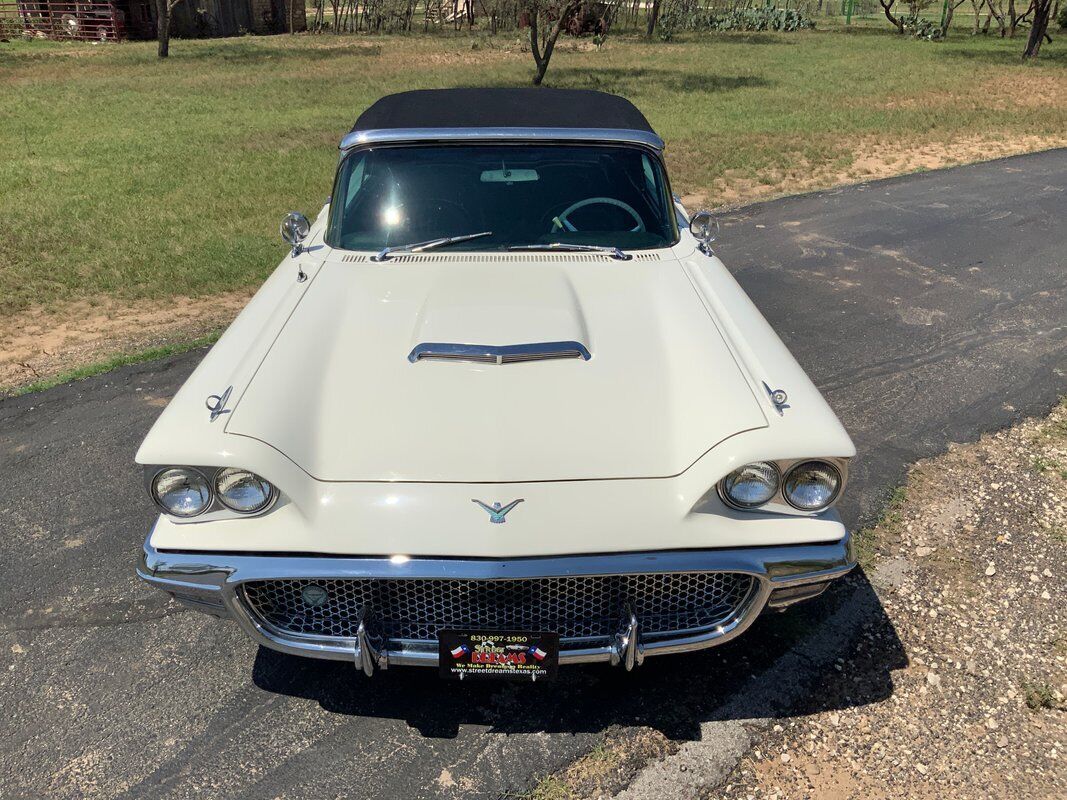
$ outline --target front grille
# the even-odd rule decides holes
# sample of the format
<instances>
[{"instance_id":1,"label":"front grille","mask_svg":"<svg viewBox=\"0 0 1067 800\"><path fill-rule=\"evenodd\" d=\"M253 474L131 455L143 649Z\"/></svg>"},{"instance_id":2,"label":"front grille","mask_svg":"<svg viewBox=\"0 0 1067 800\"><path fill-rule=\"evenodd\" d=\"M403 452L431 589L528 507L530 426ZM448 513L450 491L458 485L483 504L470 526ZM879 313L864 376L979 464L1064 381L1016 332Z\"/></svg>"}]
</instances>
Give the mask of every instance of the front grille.
<instances>
[{"instance_id":1,"label":"front grille","mask_svg":"<svg viewBox=\"0 0 1067 800\"><path fill-rule=\"evenodd\" d=\"M556 632L565 640L606 639L618 631L625 608L631 608L639 620L643 638L710 628L725 622L741 607L753 589L754 578L744 574L720 572L688 572L627 575L493 580L455 579L357 579L248 581L242 585L244 600L256 616L273 628L295 634L352 639L365 609L376 633L392 640L435 640L441 628L542 630Z\"/></svg>"}]
</instances>

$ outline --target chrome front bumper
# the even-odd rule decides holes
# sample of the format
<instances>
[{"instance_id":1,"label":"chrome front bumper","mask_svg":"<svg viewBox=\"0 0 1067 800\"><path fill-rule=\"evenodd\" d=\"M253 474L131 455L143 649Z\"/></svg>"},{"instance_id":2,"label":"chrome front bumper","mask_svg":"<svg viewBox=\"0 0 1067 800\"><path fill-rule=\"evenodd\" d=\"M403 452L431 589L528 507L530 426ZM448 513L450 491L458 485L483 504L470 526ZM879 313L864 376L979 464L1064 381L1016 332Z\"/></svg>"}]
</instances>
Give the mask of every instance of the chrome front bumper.
<instances>
[{"instance_id":1,"label":"chrome front bumper","mask_svg":"<svg viewBox=\"0 0 1067 800\"><path fill-rule=\"evenodd\" d=\"M296 655L351 661L368 674L391 665L438 666L437 642L375 641L361 623L354 638L341 638L294 634L267 625L242 601L241 584L252 580L381 578L396 579L441 579L462 578L480 580L686 572L732 572L754 576L754 588L729 619L710 630L642 643L639 618L623 620L614 641L601 646L560 650L560 664L606 662L632 668L646 656L694 651L726 642L745 631L764 608L780 608L818 594L834 579L847 574L856 564L851 539L847 536L832 543L697 551L678 551L509 559L399 559L157 551L147 540L136 572L142 579L172 595L179 602L215 616L233 618L255 641L269 648Z\"/></svg>"}]
</instances>

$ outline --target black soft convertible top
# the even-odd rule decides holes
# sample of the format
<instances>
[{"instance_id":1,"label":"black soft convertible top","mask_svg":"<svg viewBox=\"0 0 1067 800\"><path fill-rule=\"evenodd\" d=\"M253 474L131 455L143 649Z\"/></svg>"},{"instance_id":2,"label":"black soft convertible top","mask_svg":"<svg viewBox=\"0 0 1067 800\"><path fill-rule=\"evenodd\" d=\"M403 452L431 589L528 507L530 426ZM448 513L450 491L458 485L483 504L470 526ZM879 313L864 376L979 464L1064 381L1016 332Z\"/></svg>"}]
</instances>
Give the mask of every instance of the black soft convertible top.
<instances>
[{"instance_id":1,"label":"black soft convertible top","mask_svg":"<svg viewBox=\"0 0 1067 800\"><path fill-rule=\"evenodd\" d=\"M654 132L644 115L629 101L616 95L589 90L533 88L460 88L407 91L381 98L360 115L353 128L353 132L394 129L461 128L554 128L615 129Z\"/></svg>"}]
</instances>

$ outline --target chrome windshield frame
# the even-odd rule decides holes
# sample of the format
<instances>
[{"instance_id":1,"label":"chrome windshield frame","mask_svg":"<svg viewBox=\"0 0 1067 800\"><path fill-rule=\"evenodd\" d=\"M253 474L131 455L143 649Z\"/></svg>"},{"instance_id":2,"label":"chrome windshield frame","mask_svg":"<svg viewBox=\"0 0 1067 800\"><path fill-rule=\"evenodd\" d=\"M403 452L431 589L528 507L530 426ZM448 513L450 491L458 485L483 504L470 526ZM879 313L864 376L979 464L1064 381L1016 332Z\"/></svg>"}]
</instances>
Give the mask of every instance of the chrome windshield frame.
<instances>
[{"instance_id":1,"label":"chrome windshield frame","mask_svg":"<svg viewBox=\"0 0 1067 800\"><path fill-rule=\"evenodd\" d=\"M475 142L500 141L537 141L623 143L643 145L661 153L664 148L664 141L656 134L648 131L608 128L509 128L438 128L380 129L350 132L341 140L339 147L342 157L352 150L362 146L381 144L470 141Z\"/></svg>"},{"instance_id":2,"label":"chrome windshield frame","mask_svg":"<svg viewBox=\"0 0 1067 800\"><path fill-rule=\"evenodd\" d=\"M628 248L626 252L633 251L672 248L681 242L682 226L678 224L676 200L663 156L664 141L657 135L646 131L624 129L532 128L426 128L422 129L395 129L354 131L344 137L339 146L339 159L334 178L331 200L339 196L338 186L344 163L355 152L381 145L401 147L440 144L519 144L594 145L598 144L635 147L643 150L656 159L665 187L669 214L669 221L674 237L668 244L651 248ZM330 208L324 240L331 248L346 252L377 254L381 248L366 248L358 250L343 247L333 239L335 212Z\"/></svg>"}]
</instances>

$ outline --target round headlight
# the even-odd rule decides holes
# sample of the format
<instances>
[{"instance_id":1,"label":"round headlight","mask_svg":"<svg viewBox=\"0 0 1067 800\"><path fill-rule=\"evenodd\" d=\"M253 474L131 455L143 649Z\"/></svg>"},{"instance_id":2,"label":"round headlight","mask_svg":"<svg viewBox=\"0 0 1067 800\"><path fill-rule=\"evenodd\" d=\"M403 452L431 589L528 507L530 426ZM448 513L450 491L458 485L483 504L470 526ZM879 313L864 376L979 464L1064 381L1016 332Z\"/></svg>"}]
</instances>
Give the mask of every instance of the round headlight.
<instances>
[{"instance_id":1,"label":"round headlight","mask_svg":"<svg viewBox=\"0 0 1067 800\"><path fill-rule=\"evenodd\" d=\"M723 481L723 490L728 501L737 506L744 508L752 508L765 504L777 493L779 485L779 474L775 465L768 462L754 462L731 472Z\"/></svg>"},{"instance_id":2,"label":"round headlight","mask_svg":"<svg viewBox=\"0 0 1067 800\"><path fill-rule=\"evenodd\" d=\"M818 511L830 505L836 498L841 486L841 478L839 470L832 464L821 461L807 461L795 465L789 472L784 481L784 494L787 501L795 508L806 511Z\"/></svg>"},{"instance_id":3,"label":"round headlight","mask_svg":"<svg viewBox=\"0 0 1067 800\"><path fill-rule=\"evenodd\" d=\"M274 499L274 488L269 482L257 475L246 470L228 468L219 471L215 482L217 495L220 501L231 510L242 513L255 513L265 508Z\"/></svg>"},{"instance_id":4,"label":"round headlight","mask_svg":"<svg viewBox=\"0 0 1067 800\"><path fill-rule=\"evenodd\" d=\"M152 489L155 500L167 513L180 517L193 517L205 511L211 503L211 490L208 481L199 471L183 468L171 468L162 472L153 479Z\"/></svg>"}]
</instances>

